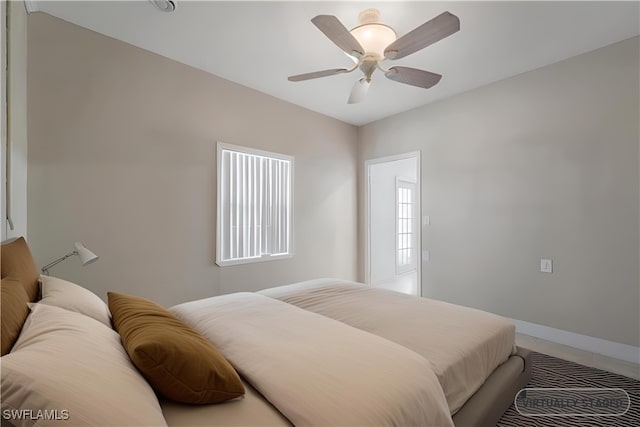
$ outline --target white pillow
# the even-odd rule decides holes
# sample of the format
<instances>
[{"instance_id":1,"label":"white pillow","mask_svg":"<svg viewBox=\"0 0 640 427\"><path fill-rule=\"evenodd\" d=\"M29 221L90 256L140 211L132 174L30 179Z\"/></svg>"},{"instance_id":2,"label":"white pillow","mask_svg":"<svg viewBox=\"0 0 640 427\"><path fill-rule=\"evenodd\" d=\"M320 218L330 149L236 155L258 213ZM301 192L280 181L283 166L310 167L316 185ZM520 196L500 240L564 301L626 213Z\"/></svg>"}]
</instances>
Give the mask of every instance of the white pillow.
<instances>
[{"instance_id":1,"label":"white pillow","mask_svg":"<svg viewBox=\"0 0 640 427\"><path fill-rule=\"evenodd\" d=\"M41 303L58 307L83 314L93 318L101 322L111 329L111 315L106 303L96 295L87 289L68 281L54 277L42 275L41 278L41 288L42 296Z\"/></svg>"},{"instance_id":2,"label":"white pillow","mask_svg":"<svg viewBox=\"0 0 640 427\"><path fill-rule=\"evenodd\" d=\"M117 332L81 314L45 304L31 304L31 312L26 321L18 340L10 353L2 357L1 364L2 401L1 405L3 418L16 426L47 425L62 421L69 425L104 426L166 425L155 393L131 362L121 343L120 337Z\"/></svg>"}]
</instances>

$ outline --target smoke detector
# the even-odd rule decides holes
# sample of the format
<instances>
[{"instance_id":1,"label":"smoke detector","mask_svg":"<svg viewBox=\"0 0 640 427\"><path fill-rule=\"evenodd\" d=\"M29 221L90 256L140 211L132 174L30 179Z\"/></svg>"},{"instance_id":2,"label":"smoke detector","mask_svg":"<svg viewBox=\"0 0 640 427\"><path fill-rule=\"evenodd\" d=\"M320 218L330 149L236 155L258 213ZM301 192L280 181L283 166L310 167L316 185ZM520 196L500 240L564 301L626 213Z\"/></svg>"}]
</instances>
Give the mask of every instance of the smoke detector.
<instances>
[{"instance_id":1,"label":"smoke detector","mask_svg":"<svg viewBox=\"0 0 640 427\"><path fill-rule=\"evenodd\" d=\"M163 12L174 12L176 9L177 5L175 0L149 0L156 8Z\"/></svg>"}]
</instances>

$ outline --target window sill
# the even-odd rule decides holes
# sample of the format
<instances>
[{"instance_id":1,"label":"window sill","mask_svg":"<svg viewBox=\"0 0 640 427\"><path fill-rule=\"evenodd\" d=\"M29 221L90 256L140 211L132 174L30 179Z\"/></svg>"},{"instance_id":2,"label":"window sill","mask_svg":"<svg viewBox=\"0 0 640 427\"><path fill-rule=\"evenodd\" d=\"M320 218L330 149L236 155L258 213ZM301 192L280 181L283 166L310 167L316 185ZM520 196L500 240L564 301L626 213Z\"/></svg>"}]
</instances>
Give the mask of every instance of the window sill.
<instances>
[{"instance_id":1,"label":"window sill","mask_svg":"<svg viewBox=\"0 0 640 427\"><path fill-rule=\"evenodd\" d=\"M287 254L282 254L266 256L247 258L236 259L222 260L217 259L216 264L221 267L236 265L245 264L256 263L270 261L280 260L294 257L292 252Z\"/></svg>"}]
</instances>

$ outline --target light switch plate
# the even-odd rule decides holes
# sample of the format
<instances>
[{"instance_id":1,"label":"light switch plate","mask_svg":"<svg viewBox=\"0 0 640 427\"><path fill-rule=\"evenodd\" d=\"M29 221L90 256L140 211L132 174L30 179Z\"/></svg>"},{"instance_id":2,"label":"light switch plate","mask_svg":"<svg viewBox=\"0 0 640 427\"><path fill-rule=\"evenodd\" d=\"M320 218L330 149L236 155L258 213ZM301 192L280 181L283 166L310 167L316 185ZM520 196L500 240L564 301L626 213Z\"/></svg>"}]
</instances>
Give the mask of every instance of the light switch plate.
<instances>
[{"instance_id":1,"label":"light switch plate","mask_svg":"<svg viewBox=\"0 0 640 427\"><path fill-rule=\"evenodd\" d=\"M540 271L543 272L548 273L552 273L553 271L553 261L550 259L541 259L540 262Z\"/></svg>"}]
</instances>

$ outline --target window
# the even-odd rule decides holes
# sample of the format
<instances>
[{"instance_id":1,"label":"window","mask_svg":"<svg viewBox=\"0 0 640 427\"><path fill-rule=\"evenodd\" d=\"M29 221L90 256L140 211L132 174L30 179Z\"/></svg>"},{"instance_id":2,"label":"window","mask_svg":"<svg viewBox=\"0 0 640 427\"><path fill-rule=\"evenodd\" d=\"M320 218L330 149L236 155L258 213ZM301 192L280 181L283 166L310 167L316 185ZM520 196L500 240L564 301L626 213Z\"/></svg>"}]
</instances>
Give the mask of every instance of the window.
<instances>
[{"instance_id":1,"label":"window","mask_svg":"<svg viewBox=\"0 0 640 427\"><path fill-rule=\"evenodd\" d=\"M292 237L292 191L293 157L242 147L218 143L217 154L218 203L217 210L217 240L216 263L221 266L285 258L293 256Z\"/></svg>"},{"instance_id":2,"label":"window","mask_svg":"<svg viewBox=\"0 0 640 427\"><path fill-rule=\"evenodd\" d=\"M415 257L415 217L414 213L415 207L415 196L416 184L413 180L402 178L396 178L396 200L397 210L396 233L396 273L400 274L408 272L416 268Z\"/></svg>"}]
</instances>

